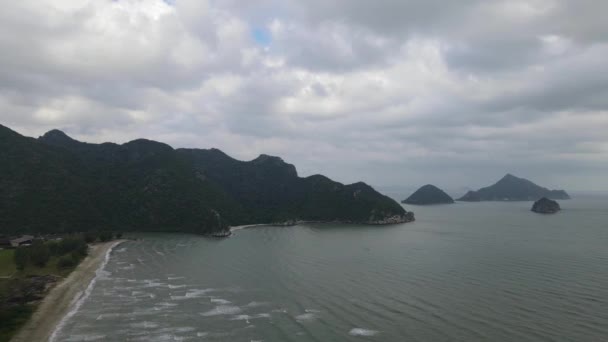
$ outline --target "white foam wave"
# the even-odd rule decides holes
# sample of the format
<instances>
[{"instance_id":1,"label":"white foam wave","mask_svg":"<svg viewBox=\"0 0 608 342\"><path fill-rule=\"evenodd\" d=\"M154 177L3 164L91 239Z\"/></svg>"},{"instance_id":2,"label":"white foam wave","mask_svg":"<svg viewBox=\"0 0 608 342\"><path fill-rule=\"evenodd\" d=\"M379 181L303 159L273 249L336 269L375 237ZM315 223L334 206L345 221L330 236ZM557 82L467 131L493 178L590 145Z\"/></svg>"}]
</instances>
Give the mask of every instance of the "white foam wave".
<instances>
[{"instance_id":1,"label":"white foam wave","mask_svg":"<svg viewBox=\"0 0 608 342\"><path fill-rule=\"evenodd\" d=\"M104 257L104 260L96 271L95 275L88 285L85 290L76 295L71 304L71 309L61 320L57 325L49 338L49 342L54 342L58 335L65 325L70 318L73 317L80 308L84 302L90 295L99 277L109 274L109 272L105 272L104 270L109 260L111 252L115 247L122 243L122 242L118 242L109 248Z\"/></svg>"},{"instance_id":2,"label":"white foam wave","mask_svg":"<svg viewBox=\"0 0 608 342\"><path fill-rule=\"evenodd\" d=\"M149 287L147 288L154 287L163 287L167 285L167 284L159 282L158 281L157 279L153 279L151 280L147 279L142 281L145 283L144 287Z\"/></svg>"},{"instance_id":3,"label":"white foam wave","mask_svg":"<svg viewBox=\"0 0 608 342\"><path fill-rule=\"evenodd\" d=\"M144 322L133 323L129 324L130 327L135 328L145 328L143 329L157 328L158 326L158 324L153 322L144 321Z\"/></svg>"},{"instance_id":4,"label":"white foam wave","mask_svg":"<svg viewBox=\"0 0 608 342\"><path fill-rule=\"evenodd\" d=\"M349 335L354 336L373 336L379 333L378 331L374 330L365 329L361 328L354 328L349 331Z\"/></svg>"},{"instance_id":5,"label":"white foam wave","mask_svg":"<svg viewBox=\"0 0 608 342\"><path fill-rule=\"evenodd\" d=\"M203 297L206 293L216 290L214 289L191 289L193 290L189 290L183 295L173 295L169 297L173 300L183 300L197 298Z\"/></svg>"},{"instance_id":6,"label":"white foam wave","mask_svg":"<svg viewBox=\"0 0 608 342\"><path fill-rule=\"evenodd\" d=\"M73 335L68 339L65 341L95 341L104 340L106 337L106 335L97 334L87 335Z\"/></svg>"},{"instance_id":7,"label":"white foam wave","mask_svg":"<svg viewBox=\"0 0 608 342\"><path fill-rule=\"evenodd\" d=\"M259 302L253 301L249 303L244 307L253 308L261 306L269 305L269 303L265 302Z\"/></svg>"},{"instance_id":8,"label":"white foam wave","mask_svg":"<svg viewBox=\"0 0 608 342\"><path fill-rule=\"evenodd\" d=\"M171 307L178 306L178 304L177 303L161 302L157 304L158 306L165 307Z\"/></svg>"},{"instance_id":9,"label":"white foam wave","mask_svg":"<svg viewBox=\"0 0 608 342\"><path fill-rule=\"evenodd\" d=\"M306 314L302 314L295 317L296 321L300 322L306 322L314 320L316 318L314 314L312 313L304 313Z\"/></svg>"},{"instance_id":10,"label":"white foam wave","mask_svg":"<svg viewBox=\"0 0 608 342\"><path fill-rule=\"evenodd\" d=\"M210 302L218 304L230 304L231 302L227 300L219 298L214 298L210 299Z\"/></svg>"},{"instance_id":11,"label":"white foam wave","mask_svg":"<svg viewBox=\"0 0 608 342\"><path fill-rule=\"evenodd\" d=\"M115 318L120 317L123 315L119 313L107 313L105 314L101 314L97 316L96 320L101 320L105 318ZM82 327L81 325L80 327Z\"/></svg>"},{"instance_id":12,"label":"white foam wave","mask_svg":"<svg viewBox=\"0 0 608 342\"><path fill-rule=\"evenodd\" d=\"M241 315L237 315L230 319L233 320L245 320L249 325L249 320L256 319L265 318L269 318L271 317L270 314L266 313L259 313L261 314L253 315L247 315L245 314Z\"/></svg>"},{"instance_id":13,"label":"white foam wave","mask_svg":"<svg viewBox=\"0 0 608 342\"><path fill-rule=\"evenodd\" d=\"M238 307L236 306L220 305L215 307L215 308L200 315L208 317L209 316L226 315L234 315L238 314L243 311Z\"/></svg>"},{"instance_id":14,"label":"white foam wave","mask_svg":"<svg viewBox=\"0 0 608 342\"><path fill-rule=\"evenodd\" d=\"M249 321L252 317L248 315L238 315L234 317L230 320L244 320L247 324L251 323Z\"/></svg>"}]
</instances>

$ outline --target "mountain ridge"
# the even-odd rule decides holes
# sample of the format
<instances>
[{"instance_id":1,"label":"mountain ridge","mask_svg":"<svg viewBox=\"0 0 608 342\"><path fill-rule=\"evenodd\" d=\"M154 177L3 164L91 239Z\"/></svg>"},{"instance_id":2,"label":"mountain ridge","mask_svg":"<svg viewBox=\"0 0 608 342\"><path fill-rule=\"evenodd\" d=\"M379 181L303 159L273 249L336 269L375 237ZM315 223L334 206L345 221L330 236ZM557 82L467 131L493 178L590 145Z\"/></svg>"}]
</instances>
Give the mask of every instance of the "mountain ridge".
<instances>
[{"instance_id":1,"label":"mountain ridge","mask_svg":"<svg viewBox=\"0 0 608 342\"><path fill-rule=\"evenodd\" d=\"M278 157L263 154L250 161L239 161L216 149L174 149L167 144L145 139L137 139L120 145L113 143L94 144L77 141L59 130L52 130L37 139L25 137L0 124L0 202L0 232L64 232L100 229L113 230L180 231L206 234L224 230L233 225L295 221L336 221L377 224L408 222L414 219L413 214L406 211L396 202L363 183L345 185L323 176L298 177L295 166Z\"/></svg>"}]
</instances>

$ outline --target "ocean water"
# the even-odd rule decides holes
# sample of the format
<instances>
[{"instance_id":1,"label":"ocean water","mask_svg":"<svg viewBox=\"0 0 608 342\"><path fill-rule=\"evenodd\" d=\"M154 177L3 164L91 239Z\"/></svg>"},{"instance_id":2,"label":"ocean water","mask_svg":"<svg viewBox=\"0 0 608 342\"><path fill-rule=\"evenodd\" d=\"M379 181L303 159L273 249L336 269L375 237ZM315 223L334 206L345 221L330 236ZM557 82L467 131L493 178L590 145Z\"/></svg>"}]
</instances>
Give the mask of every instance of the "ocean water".
<instances>
[{"instance_id":1,"label":"ocean water","mask_svg":"<svg viewBox=\"0 0 608 342\"><path fill-rule=\"evenodd\" d=\"M115 248L88 296L56 335L58 341L406 341L608 341L608 200L599 198L561 201L563 212L547 216L530 213L531 202L501 203L458 203L453 205L407 208L416 211L416 223L383 227L328 224L291 227L261 227L239 231L231 238L218 240L183 234L139 234L136 241L129 241Z\"/></svg>"}]
</instances>

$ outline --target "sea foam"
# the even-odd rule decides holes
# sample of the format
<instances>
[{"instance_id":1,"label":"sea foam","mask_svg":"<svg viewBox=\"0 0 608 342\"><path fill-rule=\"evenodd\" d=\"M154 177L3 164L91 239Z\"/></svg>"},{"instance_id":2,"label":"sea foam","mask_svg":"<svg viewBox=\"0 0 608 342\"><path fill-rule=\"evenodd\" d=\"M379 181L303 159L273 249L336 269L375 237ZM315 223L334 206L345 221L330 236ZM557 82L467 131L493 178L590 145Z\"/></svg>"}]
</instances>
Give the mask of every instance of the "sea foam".
<instances>
[{"instance_id":1,"label":"sea foam","mask_svg":"<svg viewBox=\"0 0 608 342\"><path fill-rule=\"evenodd\" d=\"M361 328L354 328L349 331L349 335L354 336L373 336L379 333L377 332L379 331L366 329Z\"/></svg>"},{"instance_id":2,"label":"sea foam","mask_svg":"<svg viewBox=\"0 0 608 342\"><path fill-rule=\"evenodd\" d=\"M54 330L49 338L49 342L54 342L58 335L65 325L69 319L75 315L80 308L84 302L90 295L96 283L98 278L106 276L106 277L111 273L104 271L104 270L109 260L112 250L123 242L119 242L109 248L105 255L102 263L96 271L95 275L88 285L85 290L79 293L73 300L71 304L71 308L69 312L63 317Z\"/></svg>"}]
</instances>

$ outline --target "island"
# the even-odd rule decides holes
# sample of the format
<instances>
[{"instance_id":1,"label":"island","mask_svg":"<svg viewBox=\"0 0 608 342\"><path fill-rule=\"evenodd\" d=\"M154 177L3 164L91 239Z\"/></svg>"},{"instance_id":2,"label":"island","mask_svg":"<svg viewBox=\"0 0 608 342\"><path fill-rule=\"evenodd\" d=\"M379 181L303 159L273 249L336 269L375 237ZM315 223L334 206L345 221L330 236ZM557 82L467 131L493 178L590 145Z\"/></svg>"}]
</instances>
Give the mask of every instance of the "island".
<instances>
[{"instance_id":1,"label":"island","mask_svg":"<svg viewBox=\"0 0 608 342\"><path fill-rule=\"evenodd\" d=\"M222 237L230 235L230 227L262 223L311 221L318 222L340 222L360 224L393 224L414 221L414 216L394 200L378 192L365 183L343 184L321 175L300 177L294 165L285 162L282 158L263 154L250 161L239 161L216 149L175 149L164 143L139 138L123 144L108 143L96 144L81 142L58 130L52 130L37 139L26 137L0 124L0 162L2 173L0 196L0 235L62 233L109 230L114 232L137 231L155 231L184 232Z\"/></svg>"},{"instance_id":2,"label":"island","mask_svg":"<svg viewBox=\"0 0 608 342\"><path fill-rule=\"evenodd\" d=\"M542 197L550 199L556 199L565 200L571 197L563 190L550 190L540 186L526 179L507 174L495 184L488 187L482 188L476 191L468 191L465 195L458 199L458 201L474 202L479 201L532 201Z\"/></svg>"},{"instance_id":3,"label":"island","mask_svg":"<svg viewBox=\"0 0 608 342\"><path fill-rule=\"evenodd\" d=\"M442 190L435 186L430 184L428 184L421 187L406 199L401 202L405 204L420 205L447 204L451 204L455 201L446 193Z\"/></svg>"},{"instance_id":4,"label":"island","mask_svg":"<svg viewBox=\"0 0 608 342\"><path fill-rule=\"evenodd\" d=\"M561 210L559 203L553 200L543 197L534 203L532 207L531 211L538 213L545 214L551 214L556 213Z\"/></svg>"}]
</instances>

